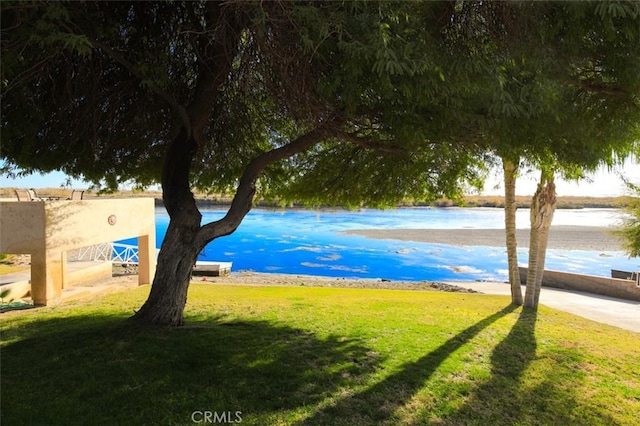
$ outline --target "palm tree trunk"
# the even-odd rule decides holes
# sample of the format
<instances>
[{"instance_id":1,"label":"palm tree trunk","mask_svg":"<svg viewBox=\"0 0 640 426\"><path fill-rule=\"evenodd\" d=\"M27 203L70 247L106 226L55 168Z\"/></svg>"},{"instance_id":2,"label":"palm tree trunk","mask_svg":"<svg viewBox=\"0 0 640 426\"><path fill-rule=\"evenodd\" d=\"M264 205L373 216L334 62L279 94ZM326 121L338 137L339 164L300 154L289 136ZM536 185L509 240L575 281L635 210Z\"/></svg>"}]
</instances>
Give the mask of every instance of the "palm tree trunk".
<instances>
[{"instance_id":1,"label":"palm tree trunk","mask_svg":"<svg viewBox=\"0 0 640 426\"><path fill-rule=\"evenodd\" d=\"M528 270L524 306L530 308L536 309L538 305L544 271L544 269L549 232L556 206L556 193L553 172L548 172L543 170L540 182L532 200L530 220L531 220L531 226Z\"/></svg>"},{"instance_id":2,"label":"palm tree trunk","mask_svg":"<svg viewBox=\"0 0 640 426\"><path fill-rule=\"evenodd\" d=\"M511 289L512 304L519 306L523 304L523 299L518 265L517 252L516 227L516 215L517 205L515 196L516 184L516 175L520 160L512 161L503 156L503 164L505 191L505 221L506 243L508 261L509 281Z\"/></svg>"}]
</instances>

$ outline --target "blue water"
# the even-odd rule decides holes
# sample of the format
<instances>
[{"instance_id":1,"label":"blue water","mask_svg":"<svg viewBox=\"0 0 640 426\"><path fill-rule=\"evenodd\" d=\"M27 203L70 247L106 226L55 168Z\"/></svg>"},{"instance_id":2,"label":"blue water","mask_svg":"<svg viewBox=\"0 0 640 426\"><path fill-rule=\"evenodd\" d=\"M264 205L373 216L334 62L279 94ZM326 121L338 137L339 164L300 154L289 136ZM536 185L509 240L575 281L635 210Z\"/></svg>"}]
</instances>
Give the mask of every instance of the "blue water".
<instances>
[{"instance_id":1,"label":"blue water","mask_svg":"<svg viewBox=\"0 0 640 426\"><path fill-rule=\"evenodd\" d=\"M234 234L214 240L201 253L199 260L233 262L233 271L250 271L314 275L337 277L381 278L393 280L507 280L506 249L498 247L469 246L461 247L439 244L371 239L353 235L346 235L340 232L352 229L434 228L439 229L503 229L503 211L499 209L465 208L438 209L434 208L404 208L384 211L364 209L357 211L329 210L276 210L256 209L250 212ZM640 270L640 260L629 258L620 251L598 252L570 250L547 250L546 269L609 276L611 269ZM557 210L553 225L605 226L619 222L620 212L609 209ZM156 214L157 241L159 247L168 227L168 216L160 208ZM222 209L203 210L203 223L219 219L227 212ZM529 211L521 208L517 217L517 228L527 228ZM527 248L519 248L519 264L527 265Z\"/></svg>"}]
</instances>

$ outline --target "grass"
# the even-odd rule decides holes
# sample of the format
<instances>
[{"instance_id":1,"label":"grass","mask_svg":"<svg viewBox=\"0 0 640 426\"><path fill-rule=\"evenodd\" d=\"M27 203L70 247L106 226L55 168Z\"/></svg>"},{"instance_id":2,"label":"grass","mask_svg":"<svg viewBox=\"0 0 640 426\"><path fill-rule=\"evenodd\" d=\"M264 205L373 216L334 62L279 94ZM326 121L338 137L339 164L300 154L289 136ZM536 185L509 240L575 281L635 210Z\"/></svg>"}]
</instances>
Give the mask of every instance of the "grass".
<instances>
[{"instance_id":1,"label":"grass","mask_svg":"<svg viewBox=\"0 0 640 426\"><path fill-rule=\"evenodd\" d=\"M640 416L640 335L543 307L536 313L509 306L506 297L468 294L357 289L191 285L186 315L187 326L179 329L162 329L134 326L124 320L146 299L148 287L106 296L88 303L2 314L2 339L2 424L57 425L102 424L189 425L210 412L209 419L241 421L250 425L407 425L430 424L462 425L563 424L594 425L635 424Z\"/></svg>"},{"instance_id":2,"label":"grass","mask_svg":"<svg viewBox=\"0 0 640 426\"><path fill-rule=\"evenodd\" d=\"M0 275L2 275L21 271L29 269L29 266L25 265L12 265L12 261L15 255L9 254L0 254Z\"/></svg>"},{"instance_id":3,"label":"grass","mask_svg":"<svg viewBox=\"0 0 640 426\"><path fill-rule=\"evenodd\" d=\"M8 274L11 273L18 272L29 269L29 266L17 266L1 263L0 264L0 275Z\"/></svg>"}]
</instances>

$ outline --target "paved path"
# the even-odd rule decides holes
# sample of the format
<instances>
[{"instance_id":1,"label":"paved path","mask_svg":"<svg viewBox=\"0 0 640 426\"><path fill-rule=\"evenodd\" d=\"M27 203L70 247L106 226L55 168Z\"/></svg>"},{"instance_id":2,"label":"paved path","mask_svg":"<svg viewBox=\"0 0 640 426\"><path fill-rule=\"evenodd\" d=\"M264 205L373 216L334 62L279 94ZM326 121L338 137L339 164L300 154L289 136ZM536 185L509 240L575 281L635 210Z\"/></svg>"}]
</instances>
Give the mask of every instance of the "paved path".
<instances>
[{"instance_id":1,"label":"paved path","mask_svg":"<svg viewBox=\"0 0 640 426\"><path fill-rule=\"evenodd\" d=\"M71 285L63 290L59 300L61 302L85 298L91 298L97 295L105 294L137 287L137 275L129 275L127 276L117 277L80 284ZM0 275L0 287L11 284L22 283L28 286L30 278L30 269L28 268L17 272L4 274ZM73 272L90 267L95 266L96 262L79 261L71 261L67 263L67 272Z\"/></svg>"},{"instance_id":2,"label":"paved path","mask_svg":"<svg viewBox=\"0 0 640 426\"><path fill-rule=\"evenodd\" d=\"M0 286L3 285L25 280L30 280L30 267L27 265L23 270L11 273L1 274L0 277ZM96 262L84 261L71 261L67 263L67 273L70 273L93 266L97 263Z\"/></svg>"},{"instance_id":3,"label":"paved path","mask_svg":"<svg viewBox=\"0 0 640 426\"><path fill-rule=\"evenodd\" d=\"M599 322L640 333L640 302L614 298L588 293L542 287L540 295L540 303L546 306ZM492 294L510 296L510 288L508 284L504 283L478 282L456 282L452 284L478 291L487 294ZM523 296L526 288L522 286Z\"/></svg>"}]
</instances>

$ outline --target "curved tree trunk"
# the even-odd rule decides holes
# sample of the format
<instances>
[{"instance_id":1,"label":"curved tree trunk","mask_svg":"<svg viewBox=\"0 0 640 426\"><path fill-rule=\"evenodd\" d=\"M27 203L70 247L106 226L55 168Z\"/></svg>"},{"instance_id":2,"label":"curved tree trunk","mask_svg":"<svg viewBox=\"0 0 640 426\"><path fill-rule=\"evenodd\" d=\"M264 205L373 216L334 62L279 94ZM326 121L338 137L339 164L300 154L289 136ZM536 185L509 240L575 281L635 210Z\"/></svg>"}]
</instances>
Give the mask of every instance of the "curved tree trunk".
<instances>
[{"instance_id":1,"label":"curved tree trunk","mask_svg":"<svg viewBox=\"0 0 640 426\"><path fill-rule=\"evenodd\" d=\"M193 98L187 108L176 107L182 122L178 135L174 138L168 148L162 170L163 203L171 219L159 253L156 270L149 297L140 310L135 313L131 320L157 325L178 326L183 325L183 315L192 269L200 252L210 240L202 239L201 215L195 203L190 184L190 171L193 158L203 137L203 130L211 119L217 95L227 78L242 34L242 24L230 16L225 16L224 2L206 2L206 30L196 36L194 42L209 54L199 58L199 72ZM224 28L214 37L210 37L216 28ZM169 102L172 106L178 102Z\"/></svg>"},{"instance_id":2,"label":"curved tree trunk","mask_svg":"<svg viewBox=\"0 0 640 426\"><path fill-rule=\"evenodd\" d=\"M233 14L226 14L224 2L206 2L207 16L207 30L195 36L202 52L207 52L206 56L199 57L199 73L192 100L186 109L176 107L182 120L181 130L169 146L163 167L162 183L164 204L171 219L160 252L155 276L148 299L131 320L157 325L178 326L184 324L183 316L192 269L198 254L208 243L221 236L228 235L235 231L252 206L256 182L263 170L269 165L303 151L333 134L343 122L343 118L332 118L318 124L316 128L285 145L257 156L245 168L229 211L221 220L201 226L201 216L190 189L190 168L199 143L203 143L203 132L212 117L215 101L228 76L243 33L243 23ZM216 37L210 37L215 31Z\"/></svg>"},{"instance_id":3,"label":"curved tree trunk","mask_svg":"<svg viewBox=\"0 0 640 426\"><path fill-rule=\"evenodd\" d=\"M506 243L508 262L509 281L511 289L512 304L517 305L523 305L523 300L520 276L518 266L516 231L516 216L517 206L515 194L516 190L516 177L519 160L512 161L504 157L502 157L503 164L505 191L505 221Z\"/></svg>"},{"instance_id":4,"label":"curved tree trunk","mask_svg":"<svg viewBox=\"0 0 640 426\"><path fill-rule=\"evenodd\" d=\"M186 303L192 268L199 254L205 245L217 238L234 232L251 208L256 189L255 184L263 170L269 165L309 148L332 134L329 129L338 124L340 120L332 120L279 148L263 153L248 164L241 178L229 211L222 219L201 226L201 216L189 187L189 171L196 144L193 135L189 136L186 131L182 131L169 148L163 176L163 198L170 217L170 222L159 254L156 272L149 297L140 310L135 313L131 320L154 325L180 326L184 323L183 314Z\"/></svg>"},{"instance_id":5,"label":"curved tree trunk","mask_svg":"<svg viewBox=\"0 0 640 426\"><path fill-rule=\"evenodd\" d=\"M131 318L135 321L157 325L178 326L183 325L183 314L192 269L198 254L205 246L198 244L197 236L200 229L201 216L190 188L189 180L190 166L197 147L193 134L183 128L169 147L163 168L162 186L164 203L170 218L169 225L160 250L156 270L149 297L139 311Z\"/></svg>"},{"instance_id":6,"label":"curved tree trunk","mask_svg":"<svg viewBox=\"0 0 640 426\"><path fill-rule=\"evenodd\" d=\"M202 248L194 245L195 235L193 231L193 226L189 226L185 220L179 222L171 221L169 226L159 254L156 272L148 299L141 308L132 318L135 321L154 325L175 326L180 326L184 323L183 314L187 299L187 294L193 266Z\"/></svg>"},{"instance_id":7,"label":"curved tree trunk","mask_svg":"<svg viewBox=\"0 0 640 426\"><path fill-rule=\"evenodd\" d=\"M543 171L540 182L532 200L530 219L531 223L529 256L529 260L527 278L524 306L530 308L537 308L539 299L544 271L548 238L549 232L556 206L556 193L553 172L550 173Z\"/></svg>"}]
</instances>

